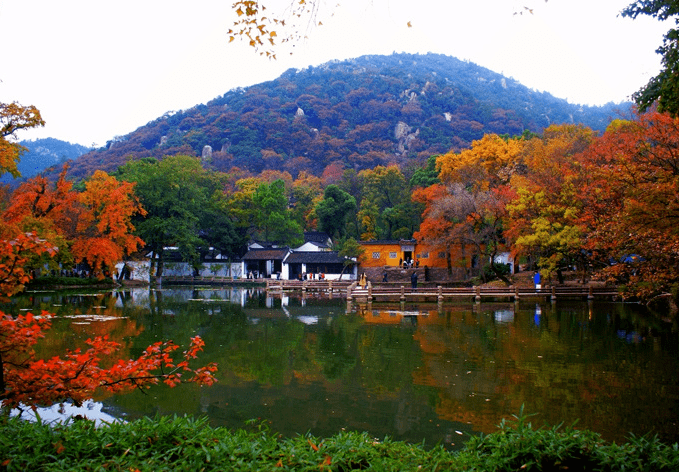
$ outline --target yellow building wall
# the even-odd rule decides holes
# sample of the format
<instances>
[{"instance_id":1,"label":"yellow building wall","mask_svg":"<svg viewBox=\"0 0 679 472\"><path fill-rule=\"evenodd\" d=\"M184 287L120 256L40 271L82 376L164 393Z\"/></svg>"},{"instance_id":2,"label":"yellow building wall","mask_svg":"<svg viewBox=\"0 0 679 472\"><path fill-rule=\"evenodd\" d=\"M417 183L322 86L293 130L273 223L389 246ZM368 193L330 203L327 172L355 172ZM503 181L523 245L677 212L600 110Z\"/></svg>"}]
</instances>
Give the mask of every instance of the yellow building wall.
<instances>
[{"instance_id":1,"label":"yellow building wall","mask_svg":"<svg viewBox=\"0 0 679 472\"><path fill-rule=\"evenodd\" d=\"M420 267L426 266L430 268L447 268L445 250L432 246L421 243L417 243L415 249L415 260L419 260Z\"/></svg>"},{"instance_id":2,"label":"yellow building wall","mask_svg":"<svg viewBox=\"0 0 679 472\"><path fill-rule=\"evenodd\" d=\"M399 259L403 261L403 253L399 243L384 243L360 242L364 249L364 253L360 259L361 266L366 267L378 267L391 266L395 267L399 265Z\"/></svg>"},{"instance_id":3,"label":"yellow building wall","mask_svg":"<svg viewBox=\"0 0 679 472\"><path fill-rule=\"evenodd\" d=\"M404 253L402 244L398 242L380 242L362 241L358 243L365 249L363 256L359 260L362 267L383 267L385 266L396 267L404 260ZM440 268L447 268L446 249L421 243L410 243L405 246L414 246L412 253L413 260L417 261L419 258L419 267ZM460 247L453 247L451 251L451 262L453 267L471 267L470 247L467 251L467 257L463 258L462 252Z\"/></svg>"}]
</instances>

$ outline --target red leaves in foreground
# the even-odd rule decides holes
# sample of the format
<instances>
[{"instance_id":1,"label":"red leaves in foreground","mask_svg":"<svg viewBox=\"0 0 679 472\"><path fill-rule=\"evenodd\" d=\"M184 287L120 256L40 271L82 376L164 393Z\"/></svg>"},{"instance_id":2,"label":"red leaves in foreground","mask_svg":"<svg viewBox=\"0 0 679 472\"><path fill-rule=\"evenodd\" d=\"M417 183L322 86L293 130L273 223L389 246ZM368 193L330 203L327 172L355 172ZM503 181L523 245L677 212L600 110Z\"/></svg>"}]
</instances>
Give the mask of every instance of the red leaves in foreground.
<instances>
[{"instance_id":1,"label":"red leaves in foreground","mask_svg":"<svg viewBox=\"0 0 679 472\"><path fill-rule=\"evenodd\" d=\"M0 361L2 368L0 379L0 395L3 405L13 407L21 403L32 406L47 405L70 399L78 404L92 397L96 389L101 388L113 393L125 393L137 388L144 389L161 382L173 387L183 382L193 382L203 385L211 385L216 381L214 374L218 367L213 363L194 369L189 364L203 348L204 342L197 336L191 339L189 347L178 356L173 355L180 347L171 341L159 342L148 347L138 359L119 360L110 368L100 367L101 358L109 358L121 347L118 343L111 341L105 336L87 340L88 349L69 351L62 357L57 356L50 359L36 359L32 348L50 325L50 314L45 312L38 317L29 314L15 318L0 312Z\"/></svg>"}]
</instances>

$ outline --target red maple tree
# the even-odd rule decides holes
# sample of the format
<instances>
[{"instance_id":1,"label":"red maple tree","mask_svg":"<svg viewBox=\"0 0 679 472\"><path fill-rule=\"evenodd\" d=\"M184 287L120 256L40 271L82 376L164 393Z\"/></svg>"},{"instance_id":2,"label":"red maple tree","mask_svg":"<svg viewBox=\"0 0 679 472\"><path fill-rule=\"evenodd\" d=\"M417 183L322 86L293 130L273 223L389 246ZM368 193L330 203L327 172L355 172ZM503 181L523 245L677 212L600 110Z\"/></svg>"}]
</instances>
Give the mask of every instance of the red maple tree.
<instances>
[{"instance_id":1,"label":"red maple tree","mask_svg":"<svg viewBox=\"0 0 679 472\"><path fill-rule=\"evenodd\" d=\"M115 359L121 344L110 340L107 335L94 337L85 341L89 348L69 350L63 355L45 359L37 358L34 347L50 327L52 315L46 312L13 316L0 311L0 401L3 407L29 406L33 408L71 400L77 405L92 397L98 388L117 393L146 388L161 382L173 387L182 382L192 382L210 386L215 380L216 364L212 363L196 368L191 365L205 345L199 336L192 338L189 347L179 353L179 346L169 340L150 345L138 359ZM121 183L104 173L98 173L88 182L86 191L78 195L63 174L54 185L41 177L28 181L15 192L8 207L0 216L0 299L6 299L21 291L32 276L31 267L44 265L44 257L51 257L58 253L60 243L66 239L82 241L93 249L79 257L90 263L94 269L103 270L124 253L134 251L142 241L131 234L130 216L143 211L134 196L131 184ZM5 139L6 132L0 133L0 174L14 170L18 145ZM0 104L0 122L22 123L21 109Z\"/></svg>"},{"instance_id":2,"label":"red maple tree","mask_svg":"<svg viewBox=\"0 0 679 472\"><path fill-rule=\"evenodd\" d=\"M137 389L144 389L161 382L173 387L183 382L194 382L204 386L214 384L217 366L213 363L194 369L189 364L203 348L204 343L199 336L192 338L189 347L176 359L175 353L180 347L171 341L158 342L148 347L138 359L116 360L111 367L105 368L100 365L103 360L109 360L120 347L119 343L109 340L107 336L99 336L85 341L89 348L85 350L78 349L66 351L65 355L44 359L37 359L33 348L51 324L51 314L44 311L39 315L28 314L15 317L0 312L0 397L3 406L14 407L24 404L31 407L46 406L71 399L77 405L92 397L95 391L101 388L113 393L122 393Z\"/></svg>"}]
</instances>

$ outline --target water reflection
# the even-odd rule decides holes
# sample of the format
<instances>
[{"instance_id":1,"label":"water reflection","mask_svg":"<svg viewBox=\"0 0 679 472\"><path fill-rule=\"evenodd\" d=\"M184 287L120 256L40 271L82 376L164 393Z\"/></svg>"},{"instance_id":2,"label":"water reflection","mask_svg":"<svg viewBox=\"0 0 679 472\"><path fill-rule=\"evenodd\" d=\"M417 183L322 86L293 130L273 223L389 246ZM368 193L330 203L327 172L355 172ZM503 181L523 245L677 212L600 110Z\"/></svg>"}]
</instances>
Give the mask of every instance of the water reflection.
<instances>
[{"instance_id":1,"label":"water reflection","mask_svg":"<svg viewBox=\"0 0 679 472\"><path fill-rule=\"evenodd\" d=\"M103 411L104 406L102 402L88 401L79 407L69 403L57 404L47 407L41 407L34 410L24 406L22 410L14 409L10 411L10 416L20 416L24 419L30 421L35 421L39 418L42 423L63 423L74 418L86 418L95 422L96 426L102 423L110 423L121 420Z\"/></svg>"},{"instance_id":2,"label":"water reflection","mask_svg":"<svg viewBox=\"0 0 679 472\"><path fill-rule=\"evenodd\" d=\"M45 355L76 345L92 334L107 333L124 346L123 356L137 356L144 347L162 338L184 343L197 333L207 342L202 361L219 363L219 383L207 389L189 385L172 390L160 386L147 395L137 394L102 399L107 412L126 417L159 414L208 415L213 424L237 428L252 417L269 420L273 429L289 436L309 431L319 435L333 434L343 428L369 431L373 436L437 443L461 443L460 432L492 432L501 419L517 412L521 406L538 414L533 423L573 423L600 432L609 440L623 441L627 432L656 433L668 441L678 441L679 397L677 327L646 317L634 306L609 303L531 303L411 305L347 304L339 298L294 297L288 293L270 297L260 290L216 289L195 290L179 288L159 290L142 289L94 294L30 294L15 299L9 311L47 309L57 313L54 328L42 349Z\"/></svg>"}]
</instances>

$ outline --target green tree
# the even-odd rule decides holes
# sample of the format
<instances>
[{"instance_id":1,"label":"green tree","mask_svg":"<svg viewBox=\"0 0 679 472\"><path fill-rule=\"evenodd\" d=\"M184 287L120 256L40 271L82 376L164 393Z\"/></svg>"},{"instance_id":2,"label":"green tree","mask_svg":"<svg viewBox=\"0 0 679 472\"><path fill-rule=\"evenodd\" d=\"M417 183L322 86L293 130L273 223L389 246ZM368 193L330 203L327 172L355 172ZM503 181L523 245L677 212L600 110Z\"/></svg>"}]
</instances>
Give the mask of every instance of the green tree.
<instances>
[{"instance_id":1,"label":"green tree","mask_svg":"<svg viewBox=\"0 0 679 472\"><path fill-rule=\"evenodd\" d=\"M337 247L339 257L344 258L343 269L340 279L341 281L342 274L350 267L356 264L356 261L361 257L365 250L355 239L350 237L351 238L343 238L338 241L336 245Z\"/></svg>"},{"instance_id":2,"label":"green tree","mask_svg":"<svg viewBox=\"0 0 679 472\"><path fill-rule=\"evenodd\" d=\"M300 245L303 241L302 229L298 222L293 219L292 213L289 209L289 204L286 194L284 180L278 179L271 183L261 183L256 189L252 197L253 210L257 236L265 242L284 244L292 246Z\"/></svg>"},{"instance_id":3,"label":"green tree","mask_svg":"<svg viewBox=\"0 0 679 472\"><path fill-rule=\"evenodd\" d=\"M412 221L413 216L410 211L410 192L404 176L398 167L393 165L388 167L380 166L362 171L358 174L363 184L361 206L359 214L365 234L372 234L379 239L392 239L398 236L403 237L409 237L412 233L414 225ZM416 220L417 215L413 215Z\"/></svg>"},{"instance_id":4,"label":"green tree","mask_svg":"<svg viewBox=\"0 0 679 472\"><path fill-rule=\"evenodd\" d=\"M658 75L650 79L648 83L632 96L641 111L645 111L657 102L659 111L668 113L676 117L679 113L679 29L673 27L663 37L663 44L655 51L662 56L662 68ZM622 16L634 19L641 15L647 15L662 21L673 19L675 26L679 24L679 3L675 0L637 0L629 5L621 12Z\"/></svg>"},{"instance_id":5,"label":"green tree","mask_svg":"<svg viewBox=\"0 0 679 472\"><path fill-rule=\"evenodd\" d=\"M189 262L196 268L200 262L200 249L208 247L209 242L217 244L222 248L232 248L239 240L228 242L226 238L236 235L229 228L230 222L216 213L223 203L215 192L220 192L226 181L225 176L204 169L197 158L179 155L167 157L161 161L151 158L127 163L117 171L120 179L136 183L135 191L148 215L136 224L137 233L146 243L146 247L151 250L157 263L156 276L162 275L165 247L177 247L184 260ZM226 226L218 229L211 225L221 224Z\"/></svg>"},{"instance_id":6,"label":"green tree","mask_svg":"<svg viewBox=\"0 0 679 472\"><path fill-rule=\"evenodd\" d=\"M438 156L434 155L429 157L425 166L417 168L413 174L409 183L411 188L418 187L426 188L432 185L440 183L440 180L438 176L439 172L436 165L437 158Z\"/></svg>"},{"instance_id":7,"label":"green tree","mask_svg":"<svg viewBox=\"0 0 679 472\"><path fill-rule=\"evenodd\" d=\"M315 210L319 221L319 230L327 232L332 238L336 237L340 238L346 235L346 229L347 219L350 213L356 211L356 202L354 198L336 185L332 184L325 188L323 200L318 203Z\"/></svg>"},{"instance_id":8,"label":"green tree","mask_svg":"<svg viewBox=\"0 0 679 472\"><path fill-rule=\"evenodd\" d=\"M315 229L317 224L316 220L315 207L322 198L321 179L302 170L296 180L292 183L291 198L294 202L292 210L293 218L306 230Z\"/></svg>"},{"instance_id":9,"label":"green tree","mask_svg":"<svg viewBox=\"0 0 679 472\"><path fill-rule=\"evenodd\" d=\"M228 196L220 190L215 190L208 200L206 206L201 214L199 223L200 229L200 236L206 242L208 246L216 249L222 254L232 257L240 255L247 243L246 236L244 231L239 231L233 220L233 216L230 211Z\"/></svg>"}]
</instances>

